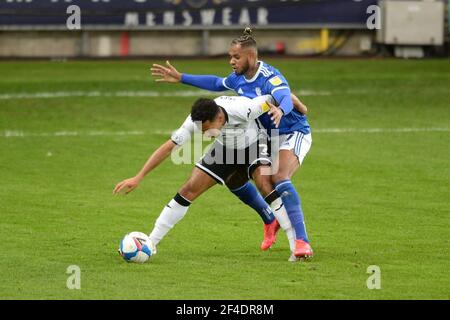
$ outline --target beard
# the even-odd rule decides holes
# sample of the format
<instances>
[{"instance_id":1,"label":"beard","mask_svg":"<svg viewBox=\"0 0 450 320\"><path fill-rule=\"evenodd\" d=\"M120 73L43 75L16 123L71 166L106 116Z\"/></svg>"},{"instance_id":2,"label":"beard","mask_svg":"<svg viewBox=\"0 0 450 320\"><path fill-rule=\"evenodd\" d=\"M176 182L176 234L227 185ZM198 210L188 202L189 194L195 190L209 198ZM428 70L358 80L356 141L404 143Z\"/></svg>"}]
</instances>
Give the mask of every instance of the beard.
<instances>
[{"instance_id":1,"label":"beard","mask_svg":"<svg viewBox=\"0 0 450 320\"><path fill-rule=\"evenodd\" d=\"M244 75L249 69L249 65L247 61L247 64L242 67L241 71L237 72L239 71L235 70L235 74L240 75Z\"/></svg>"}]
</instances>

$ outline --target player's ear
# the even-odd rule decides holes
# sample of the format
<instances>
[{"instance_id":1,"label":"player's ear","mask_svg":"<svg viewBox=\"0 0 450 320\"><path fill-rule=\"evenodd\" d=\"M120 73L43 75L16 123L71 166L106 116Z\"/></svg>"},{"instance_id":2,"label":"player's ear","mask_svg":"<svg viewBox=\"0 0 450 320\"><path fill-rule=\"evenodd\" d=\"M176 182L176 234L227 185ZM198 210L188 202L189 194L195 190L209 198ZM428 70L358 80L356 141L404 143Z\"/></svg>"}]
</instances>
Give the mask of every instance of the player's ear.
<instances>
[{"instance_id":1,"label":"player's ear","mask_svg":"<svg viewBox=\"0 0 450 320\"><path fill-rule=\"evenodd\" d=\"M254 64L256 62L257 58L257 54L255 49L253 48L248 48L246 53L247 55L247 59L250 64Z\"/></svg>"},{"instance_id":2,"label":"player's ear","mask_svg":"<svg viewBox=\"0 0 450 320\"><path fill-rule=\"evenodd\" d=\"M205 121L203 121L202 124L202 133L205 133L208 129L210 127L209 120Z\"/></svg>"}]
</instances>

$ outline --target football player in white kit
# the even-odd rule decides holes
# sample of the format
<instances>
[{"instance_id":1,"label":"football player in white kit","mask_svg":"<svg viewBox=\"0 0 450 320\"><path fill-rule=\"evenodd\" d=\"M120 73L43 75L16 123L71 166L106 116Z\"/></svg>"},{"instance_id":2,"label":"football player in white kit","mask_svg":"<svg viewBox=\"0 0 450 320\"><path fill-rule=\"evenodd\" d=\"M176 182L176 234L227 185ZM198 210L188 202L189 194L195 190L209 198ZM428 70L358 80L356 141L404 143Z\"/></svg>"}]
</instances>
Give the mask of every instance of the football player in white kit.
<instances>
[{"instance_id":1,"label":"football player in white kit","mask_svg":"<svg viewBox=\"0 0 450 320\"><path fill-rule=\"evenodd\" d=\"M274 112L273 98L269 95L250 99L245 97L227 96L222 96L215 99L198 99L195 103L190 114L180 128L174 132L170 139L159 147L151 156L138 174L117 184L114 190L115 195L123 190L128 193L135 189L146 175L166 159L176 147L180 146L187 142L197 129L207 133L219 134L209 150L196 165L191 176L171 201L164 208L156 221L154 228L149 237L155 249L157 245L163 238L186 214L190 205L194 200L211 187L218 183L225 184L232 190L246 185L256 168L261 165L270 165L271 161L267 143L267 136L262 138L255 119L266 112ZM249 205L248 201L260 200L261 218L265 214L269 215L273 212L258 192L254 196L244 202L255 209L255 203ZM286 212L283 220L290 221Z\"/></svg>"}]
</instances>

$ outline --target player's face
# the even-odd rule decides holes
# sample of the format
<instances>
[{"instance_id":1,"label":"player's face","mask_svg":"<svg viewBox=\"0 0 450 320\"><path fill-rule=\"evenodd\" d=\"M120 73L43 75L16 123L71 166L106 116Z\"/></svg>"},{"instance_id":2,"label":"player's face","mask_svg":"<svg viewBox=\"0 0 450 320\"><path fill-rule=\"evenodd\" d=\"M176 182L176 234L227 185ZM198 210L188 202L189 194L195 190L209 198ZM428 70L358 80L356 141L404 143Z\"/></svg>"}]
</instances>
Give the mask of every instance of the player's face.
<instances>
[{"instance_id":1,"label":"player's face","mask_svg":"<svg viewBox=\"0 0 450 320\"><path fill-rule=\"evenodd\" d=\"M249 50L246 50L242 49L240 45L235 45L230 47L229 54L230 58L230 62L229 62L234 71L237 75L242 75L246 73L249 69L250 65L249 64Z\"/></svg>"},{"instance_id":2,"label":"player's face","mask_svg":"<svg viewBox=\"0 0 450 320\"><path fill-rule=\"evenodd\" d=\"M225 122L226 122L224 113L221 110L212 122L209 120L202 123L202 130L205 135L209 137L217 137L221 134L221 130L225 124Z\"/></svg>"},{"instance_id":3,"label":"player's face","mask_svg":"<svg viewBox=\"0 0 450 320\"><path fill-rule=\"evenodd\" d=\"M221 134L221 130L223 126L223 120L217 117L215 120L211 121L207 121L202 124L202 130L204 134L208 137L212 137L216 138Z\"/></svg>"}]
</instances>

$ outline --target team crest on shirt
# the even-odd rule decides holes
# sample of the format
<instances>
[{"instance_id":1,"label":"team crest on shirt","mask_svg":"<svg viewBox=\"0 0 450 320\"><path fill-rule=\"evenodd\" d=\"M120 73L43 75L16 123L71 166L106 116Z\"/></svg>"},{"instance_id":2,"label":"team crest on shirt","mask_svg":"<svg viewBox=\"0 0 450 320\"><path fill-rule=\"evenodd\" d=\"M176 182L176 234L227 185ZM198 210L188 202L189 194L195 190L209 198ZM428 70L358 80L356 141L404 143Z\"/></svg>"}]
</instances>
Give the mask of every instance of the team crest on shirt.
<instances>
[{"instance_id":1,"label":"team crest on shirt","mask_svg":"<svg viewBox=\"0 0 450 320\"><path fill-rule=\"evenodd\" d=\"M272 85L277 86L283 83L283 82L279 76L276 76L272 78L269 81Z\"/></svg>"},{"instance_id":2,"label":"team crest on shirt","mask_svg":"<svg viewBox=\"0 0 450 320\"><path fill-rule=\"evenodd\" d=\"M261 88L257 87L256 86L255 91L257 95L257 96L261 96L262 95Z\"/></svg>"},{"instance_id":3,"label":"team crest on shirt","mask_svg":"<svg viewBox=\"0 0 450 320\"><path fill-rule=\"evenodd\" d=\"M181 140L183 140L182 137L177 135L177 136L172 137L173 141L178 145L182 144L183 141Z\"/></svg>"}]
</instances>

